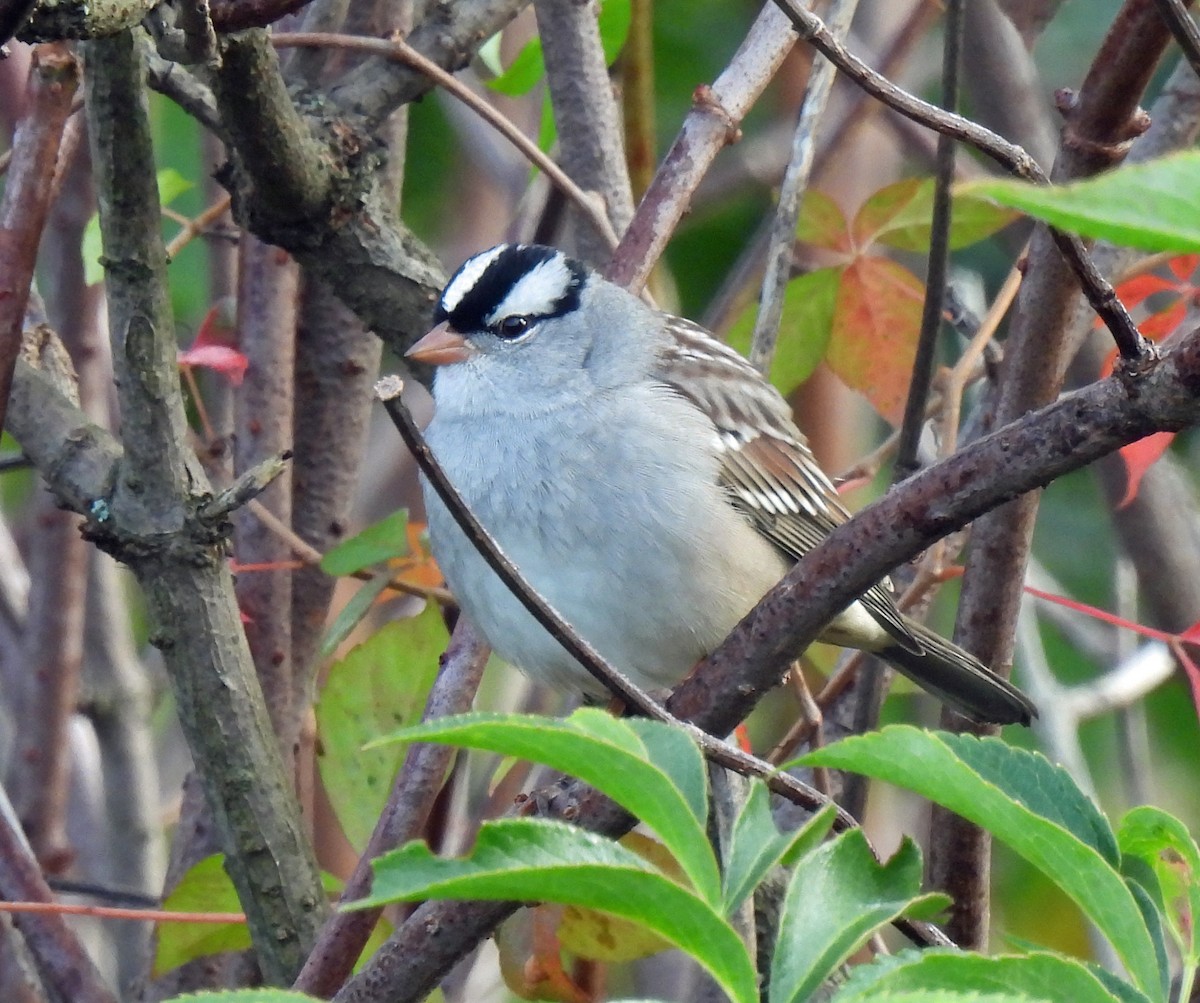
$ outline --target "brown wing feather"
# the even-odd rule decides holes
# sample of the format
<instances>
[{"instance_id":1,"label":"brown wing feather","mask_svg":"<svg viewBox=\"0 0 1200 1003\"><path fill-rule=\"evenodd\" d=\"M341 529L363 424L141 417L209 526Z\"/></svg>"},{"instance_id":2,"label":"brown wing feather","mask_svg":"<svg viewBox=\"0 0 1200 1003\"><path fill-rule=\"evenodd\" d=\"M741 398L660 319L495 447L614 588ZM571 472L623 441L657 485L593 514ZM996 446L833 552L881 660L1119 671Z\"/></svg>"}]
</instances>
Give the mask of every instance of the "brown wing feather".
<instances>
[{"instance_id":1,"label":"brown wing feather","mask_svg":"<svg viewBox=\"0 0 1200 1003\"><path fill-rule=\"evenodd\" d=\"M794 559L802 557L849 517L831 481L821 470L781 395L738 353L714 339L706 330L682 318L666 317L672 335L660 355L657 377L702 410L711 419L722 462L719 478L735 505L779 550ZM881 583L864 594L859 600L900 646L919 654L924 648L908 629L887 588ZM727 381L721 376L738 376L739 393L736 398L723 391ZM750 394L743 393L747 385L754 389Z\"/></svg>"}]
</instances>

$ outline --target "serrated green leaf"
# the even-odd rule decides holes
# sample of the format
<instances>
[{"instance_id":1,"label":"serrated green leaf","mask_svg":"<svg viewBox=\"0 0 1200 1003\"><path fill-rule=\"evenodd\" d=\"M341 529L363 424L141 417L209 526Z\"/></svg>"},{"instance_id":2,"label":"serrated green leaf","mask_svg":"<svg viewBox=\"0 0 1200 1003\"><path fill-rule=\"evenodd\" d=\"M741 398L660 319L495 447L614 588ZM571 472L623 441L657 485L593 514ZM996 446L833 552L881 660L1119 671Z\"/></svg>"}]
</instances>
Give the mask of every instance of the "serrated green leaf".
<instances>
[{"instance_id":1,"label":"serrated green leaf","mask_svg":"<svg viewBox=\"0 0 1200 1003\"><path fill-rule=\"evenodd\" d=\"M1035 813L1017 797L1044 805L1047 792L1063 792L1062 771L1042 757L1011 748L998 739L980 739L927 732L907 726L893 726L876 733L850 738L804 757L804 763L857 771L910 789L985 828L1044 873L1076 903L1107 938L1141 990L1154 1001L1166 998L1155 945L1132 891L1101 850L1055 821ZM972 757L986 766L992 779L985 779L955 751L968 749L970 743L994 746ZM1094 827L1067 811L1070 821L1103 844Z\"/></svg>"},{"instance_id":2,"label":"serrated green leaf","mask_svg":"<svg viewBox=\"0 0 1200 1003\"><path fill-rule=\"evenodd\" d=\"M402 731L385 740L435 741L533 760L574 776L596 787L650 826L669 849L699 894L714 907L720 900L720 876L706 836L706 795L697 796L695 774L704 771L699 751L688 739L689 755L674 736L661 736L659 743L674 750L663 766L652 759L640 735L670 726L641 720L636 726L593 708L582 708L564 720L527 715L468 714L439 720Z\"/></svg>"},{"instance_id":3,"label":"serrated green leaf","mask_svg":"<svg viewBox=\"0 0 1200 1003\"><path fill-rule=\"evenodd\" d=\"M364 745L380 736L418 722L437 672L438 658L448 643L447 631L438 610L430 605L419 616L387 623L331 667L315 708L320 745L318 763L322 780L346 837L357 851L362 851L388 798L393 781L408 747L395 743L363 750Z\"/></svg>"},{"instance_id":4,"label":"serrated green leaf","mask_svg":"<svg viewBox=\"0 0 1200 1003\"><path fill-rule=\"evenodd\" d=\"M1057 1003L1054 998L1035 998L1022 994L1002 992L988 993L967 992L950 989L941 990L897 991L884 990L870 996L871 1003Z\"/></svg>"},{"instance_id":5,"label":"serrated green leaf","mask_svg":"<svg viewBox=\"0 0 1200 1003\"><path fill-rule=\"evenodd\" d=\"M956 188L958 192L990 198L999 203L1016 208L1047 223L1083 236L1151 251L1200 252L1200 151L1188 150L1140 164L1128 164L1091 179L1066 185L1037 185L1016 181L971 182Z\"/></svg>"},{"instance_id":6,"label":"serrated green leaf","mask_svg":"<svg viewBox=\"0 0 1200 1003\"><path fill-rule=\"evenodd\" d=\"M830 1003L863 1003L889 998L892 994L925 992L935 994L950 991L1025 1001L1038 1000L1054 1001L1069 1000L1073 1003L1115 1003L1119 1001L1084 964L1074 959L1045 952L1019 956L990 957L962 951L933 949L922 951L908 951L853 969Z\"/></svg>"},{"instance_id":7,"label":"serrated green leaf","mask_svg":"<svg viewBox=\"0 0 1200 1003\"><path fill-rule=\"evenodd\" d=\"M1108 821L1088 796L1080 790L1066 770L1051 763L1039 753L1016 748L998 739L980 740L974 736L943 733L940 737L958 757L985 781L992 784L1036 814L1061 826L1082 842L1094 849L1113 867L1119 867L1121 854L1117 839Z\"/></svg>"},{"instance_id":8,"label":"serrated green leaf","mask_svg":"<svg viewBox=\"0 0 1200 1003\"><path fill-rule=\"evenodd\" d=\"M330 658L367 613L376 600L388 586L392 576L386 571L382 571L370 579L359 588L341 610L327 629L320 646L319 657L325 659Z\"/></svg>"},{"instance_id":9,"label":"serrated green leaf","mask_svg":"<svg viewBox=\"0 0 1200 1003\"><path fill-rule=\"evenodd\" d=\"M210 923L162 922L158 926L153 973L156 977L191 960L212 954L245 950L251 947L250 933L245 923L214 924ZM204 858L189 868L163 903L163 910L176 912L239 913L242 908L231 880L223 867L223 854L215 854Z\"/></svg>"},{"instance_id":10,"label":"serrated green leaf","mask_svg":"<svg viewBox=\"0 0 1200 1003\"><path fill-rule=\"evenodd\" d=\"M1163 810L1150 806L1133 808L1122 818L1118 831L1118 839L1123 857L1123 869L1128 873L1134 860L1140 862L1154 880L1143 882L1166 922L1186 964L1195 965L1200 959L1200 933L1197 929L1197 920L1200 916L1200 848L1185 825L1178 819Z\"/></svg>"},{"instance_id":11,"label":"serrated green leaf","mask_svg":"<svg viewBox=\"0 0 1200 1003\"><path fill-rule=\"evenodd\" d=\"M791 279L786 287L777 343L769 374L772 382L785 396L810 377L812 373L825 356L830 339L838 289L843 270L840 266L814 270ZM749 351L759 304L750 304L737 318L728 333L728 343L745 356Z\"/></svg>"},{"instance_id":12,"label":"serrated green leaf","mask_svg":"<svg viewBox=\"0 0 1200 1003\"><path fill-rule=\"evenodd\" d=\"M349 575L384 561L407 556L409 552L407 537L408 509L401 509L367 527L357 534L343 541L324 555L320 562L320 569L331 576Z\"/></svg>"},{"instance_id":13,"label":"serrated green leaf","mask_svg":"<svg viewBox=\"0 0 1200 1003\"><path fill-rule=\"evenodd\" d=\"M921 852L911 840L905 839L894 856L882 865L875 858L861 830L850 830L801 858L795 867L784 902L772 964L769 997L770 1003L802 1003L878 928L900 916L928 916L949 902L944 895L921 895Z\"/></svg>"},{"instance_id":14,"label":"serrated green leaf","mask_svg":"<svg viewBox=\"0 0 1200 1003\"><path fill-rule=\"evenodd\" d=\"M431 898L550 901L594 909L643 924L697 960L736 1002L751 1003L757 999L755 971L738 935L708 903L660 873L639 856L612 841L565 824L542 819L517 818L486 822L481 826L474 849L468 858L439 859L423 843L411 843L373 862L375 873L371 897L355 907Z\"/></svg>"},{"instance_id":15,"label":"serrated green leaf","mask_svg":"<svg viewBox=\"0 0 1200 1003\"><path fill-rule=\"evenodd\" d=\"M826 806L794 833L779 833L771 814L769 792L762 780L752 779L747 798L732 828L729 851L725 860L723 902L726 915L732 915L771 869L787 855L813 847L825 837L832 825L835 814L834 806Z\"/></svg>"}]
</instances>

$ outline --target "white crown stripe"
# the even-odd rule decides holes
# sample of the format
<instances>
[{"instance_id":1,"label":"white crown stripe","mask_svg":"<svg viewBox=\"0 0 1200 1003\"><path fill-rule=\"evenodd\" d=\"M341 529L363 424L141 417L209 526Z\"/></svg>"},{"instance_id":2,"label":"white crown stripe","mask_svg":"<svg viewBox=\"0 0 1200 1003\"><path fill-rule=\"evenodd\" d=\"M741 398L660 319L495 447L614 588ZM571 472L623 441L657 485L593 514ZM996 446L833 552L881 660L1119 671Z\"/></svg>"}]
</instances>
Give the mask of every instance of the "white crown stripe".
<instances>
[{"instance_id":1,"label":"white crown stripe","mask_svg":"<svg viewBox=\"0 0 1200 1003\"><path fill-rule=\"evenodd\" d=\"M539 264L520 277L497 307L485 318L489 325L507 317L524 316L538 317L552 314L569 290L573 275L562 255L555 255Z\"/></svg>"},{"instance_id":2,"label":"white crown stripe","mask_svg":"<svg viewBox=\"0 0 1200 1003\"><path fill-rule=\"evenodd\" d=\"M467 293L473 288L492 262L507 249L504 244L483 252L467 260L447 285L442 295L441 304L446 313L453 313Z\"/></svg>"}]
</instances>

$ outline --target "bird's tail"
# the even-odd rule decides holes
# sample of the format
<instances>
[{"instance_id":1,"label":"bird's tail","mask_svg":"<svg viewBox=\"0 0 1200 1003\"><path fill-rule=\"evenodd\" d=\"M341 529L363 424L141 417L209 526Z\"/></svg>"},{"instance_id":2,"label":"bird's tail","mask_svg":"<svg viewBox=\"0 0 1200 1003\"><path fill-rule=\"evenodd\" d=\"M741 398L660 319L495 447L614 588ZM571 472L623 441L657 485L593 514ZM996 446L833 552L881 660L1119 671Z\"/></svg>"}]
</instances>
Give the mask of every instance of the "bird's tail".
<instances>
[{"instance_id":1,"label":"bird's tail","mask_svg":"<svg viewBox=\"0 0 1200 1003\"><path fill-rule=\"evenodd\" d=\"M905 625L921 646L921 652L909 650L897 644L879 650L877 654L899 671L961 713L977 722L1001 724L1016 723L1028 725L1037 714L1036 708L1030 699L1017 688L997 675L971 654L916 621L906 617Z\"/></svg>"}]
</instances>

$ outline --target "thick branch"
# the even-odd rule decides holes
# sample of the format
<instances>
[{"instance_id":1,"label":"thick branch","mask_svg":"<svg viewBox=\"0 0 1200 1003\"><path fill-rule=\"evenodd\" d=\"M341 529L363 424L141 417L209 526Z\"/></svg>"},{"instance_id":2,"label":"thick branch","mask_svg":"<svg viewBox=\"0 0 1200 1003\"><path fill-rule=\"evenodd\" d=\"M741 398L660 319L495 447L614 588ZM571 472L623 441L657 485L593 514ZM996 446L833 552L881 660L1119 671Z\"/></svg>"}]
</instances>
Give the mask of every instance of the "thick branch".
<instances>
[{"instance_id":1,"label":"thick branch","mask_svg":"<svg viewBox=\"0 0 1200 1003\"><path fill-rule=\"evenodd\" d=\"M565 4L554 0L535 0L534 5L561 151L560 156L565 171L583 189L600 195L613 229L618 235L625 230L633 213L632 191L625 158L619 111L613 93L597 26L597 7L594 2ZM575 226L574 252L594 265L604 263L612 249L605 232L596 232L585 220Z\"/></svg>"},{"instance_id":2,"label":"thick branch","mask_svg":"<svg viewBox=\"0 0 1200 1003\"><path fill-rule=\"evenodd\" d=\"M429 4L427 15L407 39L409 46L444 69L455 71L466 67L482 43L499 31L527 5L530 0L458 0L454 3ZM373 125L380 122L397 107L419 97L431 89L432 84L426 76L412 68L381 59L373 59L352 70L330 92L331 100L343 110L364 117Z\"/></svg>"},{"instance_id":3,"label":"thick branch","mask_svg":"<svg viewBox=\"0 0 1200 1003\"><path fill-rule=\"evenodd\" d=\"M181 722L201 774L226 855L227 867L243 903L265 977L275 983L289 982L298 970L325 906L314 862L254 674L224 557L228 527L202 517L208 495L206 478L186 444L186 426L176 366L172 316L166 289L165 262L142 68L133 36L126 34L86 44L87 106L105 252L110 324L121 404L125 451L111 496L91 505L90 536L131 568L145 593L154 643L163 651Z\"/></svg>"}]
</instances>

